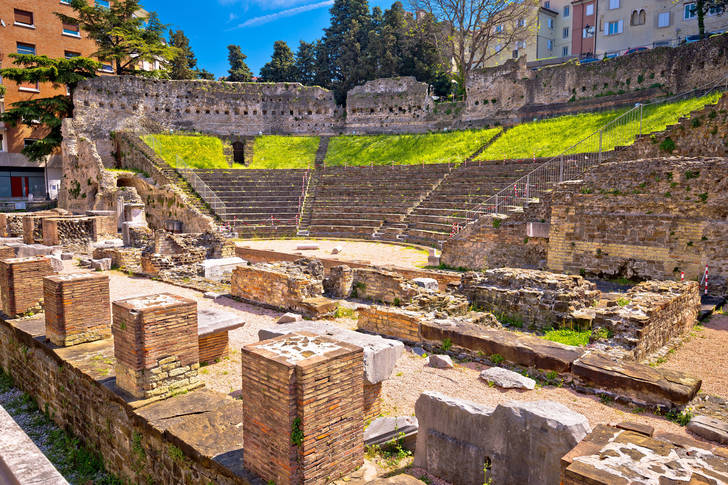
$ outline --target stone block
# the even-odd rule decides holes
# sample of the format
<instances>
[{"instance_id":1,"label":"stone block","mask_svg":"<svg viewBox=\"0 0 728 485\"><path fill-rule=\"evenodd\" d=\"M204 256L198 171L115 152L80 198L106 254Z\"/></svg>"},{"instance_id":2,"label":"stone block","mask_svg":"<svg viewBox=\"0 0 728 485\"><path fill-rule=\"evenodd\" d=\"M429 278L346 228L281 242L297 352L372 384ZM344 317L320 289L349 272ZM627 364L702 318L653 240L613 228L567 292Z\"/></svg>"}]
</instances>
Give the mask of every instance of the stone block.
<instances>
[{"instance_id":1,"label":"stone block","mask_svg":"<svg viewBox=\"0 0 728 485\"><path fill-rule=\"evenodd\" d=\"M91 259L91 266L93 270L100 271L107 271L111 269L112 258L103 258L101 259Z\"/></svg>"},{"instance_id":2,"label":"stone block","mask_svg":"<svg viewBox=\"0 0 728 485\"><path fill-rule=\"evenodd\" d=\"M260 329L258 334L260 339L264 340L293 333L305 332L324 336L363 348L363 364L365 381L370 384L377 384L390 377L398 359L404 351L404 345L398 341L361 333L350 330L343 329L332 324L321 322L302 322Z\"/></svg>"},{"instance_id":3,"label":"stone block","mask_svg":"<svg viewBox=\"0 0 728 485\"><path fill-rule=\"evenodd\" d=\"M324 279L323 283L324 291L329 295L335 298L347 298L352 294L353 278L353 271L348 265L340 265L330 268L328 276Z\"/></svg>"},{"instance_id":4,"label":"stone block","mask_svg":"<svg viewBox=\"0 0 728 485\"><path fill-rule=\"evenodd\" d=\"M61 250L61 246L48 246L41 244L24 244L18 248L17 253L17 257L32 257L45 256L50 255L57 251Z\"/></svg>"},{"instance_id":5,"label":"stone block","mask_svg":"<svg viewBox=\"0 0 728 485\"><path fill-rule=\"evenodd\" d=\"M113 302L113 316L112 331L114 339L114 354L116 361L116 385L138 399L167 396L176 390L199 386L197 371L199 364L197 310L195 301L167 293L159 294L132 298ZM172 369L188 368L183 372L174 376L169 376Z\"/></svg>"},{"instance_id":6,"label":"stone block","mask_svg":"<svg viewBox=\"0 0 728 485\"><path fill-rule=\"evenodd\" d=\"M285 324L297 322L303 320L302 316L298 314L288 312L279 317L276 323L281 324Z\"/></svg>"},{"instance_id":7,"label":"stone block","mask_svg":"<svg viewBox=\"0 0 728 485\"><path fill-rule=\"evenodd\" d=\"M202 262L204 273L204 277L216 281L221 281L225 276L229 277L232 273L235 267L242 264L246 264L246 261L238 257L228 257L230 258L211 259L207 259Z\"/></svg>"},{"instance_id":8,"label":"stone block","mask_svg":"<svg viewBox=\"0 0 728 485\"><path fill-rule=\"evenodd\" d=\"M216 292L208 291L203 294L204 298L212 299L214 300L221 297L223 295L221 294Z\"/></svg>"},{"instance_id":9,"label":"stone block","mask_svg":"<svg viewBox=\"0 0 728 485\"><path fill-rule=\"evenodd\" d=\"M63 271L64 267L63 261L60 257L54 256L48 256L49 261L54 272L58 273L59 272Z\"/></svg>"},{"instance_id":10,"label":"stone block","mask_svg":"<svg viewBox=\"0 0 728 485\"><path fill-rule=\"evenodd\" d=\"M68 346L111 337L111 321L109 280L107 275L92 273L74 273L65 275L48 276L43 279L46 336L54 345Z\"/></svg>"},{"instance_id":11,"label":"stone block","mask_svg":"<svg viewBox=\"0 0 728 485\"><path fill-rule=\"evenodd\" d=\"M548 238L550 230L550 223L530 222L526 223L526 233L527 237L532 238Z\"/></svg>"},{"instance_id":12,"label":"stone block","mask_svg":"<svg viewBox=\"0 0 728 485\"><path fill-rule=\"evenodd\" d=\"M728 444L728 424L726 421L703 415L699 415L693 417L687 425L687 430L703 438L723 444Z\"/></svg>"},{"instance_id":13,"label":"stone block","mask_svg":"<svg viewBox=\"0 0 728 485\"><path fill-rule=\"evenodd\" d=\"M62 252L61 255L61 260L65 261L66 260L72 260L74 257L74 253L70 252Z\"/></svg>"},{"instance_id":14,"label":"stone block","mask_svg":"<svg viewBox=\"0 0 728 485\"><path fill-rule=\"evenodd\" d=\"M480 377L479 378L500 388L511 389L518 389L531 390L535 389L536 382L532 379L515 372L502 368L496 367L492 367L481 372Z\"/></svg>"},{"instance_id":15,"label":"stone block","mask_svg":"<svg viewBox=\"0 0 728 485\"><path fill-rule=\"evenodd\" d=\"M313 244L299 244L296 246L296 250L319 250L321 247L317 244L311 243Z\"/></svg>"},{"instance_id":16,"label":"stone block","mask_svg":"<svg viewBox=\"0 0 728 485\"><path fill-rule=\"evenodd\" d=\"M623 397L642 405L658 405L670 408L686 404L694 398L701 386L702 381L679 371L656 368L635 362L625 361L618 361L603 353L591 351L573 363L572 370L575 385L596 390L607 395Z\"/></svg>"},{"instance_id":17,"label":"stone block","mask_svg":"<svg viewBox=\"0 0 728 485\"><path fill-rule=\"evenodd\" d=\"M404 434L403 438L406 449L415 450L415 444L416 436L418 429L418 422L416 417L412 416L401 416L399 417L380 417L373 420L365 430L364 435L364 441L366 446L385 444L393 440L400 438L402 433Z\"/></svg>"},{"instance_id":18,"label":"stone block","mask_svg":"<svg viewBox=\"0 0 728 485\"><path fill-rule=\"evenodd\" d=\"M324 297L312 297L308 298L305 298L295 305L293 309L298 311L307 317L314 319L322 318L333 315L338 307L338 302Z\"/></svg>"},{"instance_id":19,"label":"stone block","mask_svg":"<svg viewBox=\"0 0 728 485\"><path fill-rule=\"evenodd\" d=\"M481 485L489 479L494 483L531 485L558 484L560 473L560 459L591 431L586 418L560 404L551 401L513 402L499 405L494 409L470 402L452 398L436 392L425 392L417 400L415 410L419 425L414 466L423 468L434 475L451 483Z\"/></svg>"},{"instance_id":20,"label":"stone block","mask_svg":"<svg viewBox=\"0 0 728 485\"><path fill-rule=\"evenodd\" d=\"M563 485L605 485L672 484L682 483L691 484L723 483L728 481L728 458L724 451L681 435L664 433L654 436L650 436L637 431L599 424L592 432L562 458L560 480Z\"/></svg>"},{"instance_id":21,"label":"stone block","mask_svg":"<svg viewBox=\"0 0 728 485\"><path fill-rule=\"evenodd\" d=\"M352 472L363 464L363 405L362 348L315 334L300 333L281 336L246 346L242 350L243 434L245 438L244 466L264 479L282 485L302 483L323 483Z\"/></svg>"},{"instance_id":22,"label":"stone block","mask_svg":"<svg viewBox=\"0 0 728 485\"><path fill-rule=\"evenodd\" d=\"M0 290L3 312L11 318L30 310L39 308L43 301L43 278L54 274L50 261L47 257L29 257L25 258L12 258L0 260Z\"/></svg>"},{"instance_id":23,"label":"stone block","mask_svg":"<svg viewBox=\"0 0 728 485\"><path fill-rule=\"evenodd\" d=\"M452 360L449 355L431 355L428 359L428 365L435 368L446 369L450 369L454 367Z\"/></svg>"},{"instance_id":24,"label":"stone block","mask_svg":"<svg viewBox=\"0 0 728 485\"><path fill-rule=\"evenodd\" d=\"M338 245L340 246L336 246L331 250L331 254L340 254L343 250L343 246L342 246Z\"/></svg>"},{"instance_id":25,"label":"stone block","mask_svg":"<svg viewBox=\"0 0 728 485\"><path fill-rule=\"evenodd\" d=\"M433 291L439 291L439 286L437 280L431 278L427 278L421 277L423 278L416 278L412 279L413 283L423 289Z\"/></svg>"},{"instance_id":26,"label":"stone block","mask_svg":"<svg viewBox=\"0 0 728 485\"><path fill-rule=\"evenodd\" d=\"M145 214L145 205L140 203L123 203L123 220L126 222L135 223L145 225L147 224Z\"/></svg>"}]
</instances>

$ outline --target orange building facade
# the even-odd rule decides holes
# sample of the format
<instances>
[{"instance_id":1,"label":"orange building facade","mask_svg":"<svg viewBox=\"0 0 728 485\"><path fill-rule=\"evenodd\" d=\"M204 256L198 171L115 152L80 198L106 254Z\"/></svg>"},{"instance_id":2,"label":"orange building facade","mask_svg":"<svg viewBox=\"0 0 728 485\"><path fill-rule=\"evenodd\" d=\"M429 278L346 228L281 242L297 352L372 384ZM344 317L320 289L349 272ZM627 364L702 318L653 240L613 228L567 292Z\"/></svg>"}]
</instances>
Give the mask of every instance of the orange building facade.
<instances>
[{"instance_id":1,"label":"orange building facade","mask_svg":"<svg viewBox=\"0 0 728 485\"><path fill-rule=\"evenodd\" d=\"M0 5L0 65L4 68L13 66L13 60L8 54L17 53L44 55L52 58L80 56L89 57L96 49L96 44L77 25L65 24L56 16L55 12L73 15L69 0L1 0ZM31 162L20 153L24 146L45 135L45 129L41 126L32 128L22 125L16 127L0 124L0 199L26 199L31 195L36 199L54 195L60 182L61 174L60 154L53 155L47 162ZM13 81L2 79L5 89L4 99L0 103L1 109L9 109L16 101L44 98L66 93L65 86L55 87L50 84L17 84ZM96 0L98 6L108 6L108 1ZM105 71L112 66L104 66Z\"/></svg>"}]
</instances>

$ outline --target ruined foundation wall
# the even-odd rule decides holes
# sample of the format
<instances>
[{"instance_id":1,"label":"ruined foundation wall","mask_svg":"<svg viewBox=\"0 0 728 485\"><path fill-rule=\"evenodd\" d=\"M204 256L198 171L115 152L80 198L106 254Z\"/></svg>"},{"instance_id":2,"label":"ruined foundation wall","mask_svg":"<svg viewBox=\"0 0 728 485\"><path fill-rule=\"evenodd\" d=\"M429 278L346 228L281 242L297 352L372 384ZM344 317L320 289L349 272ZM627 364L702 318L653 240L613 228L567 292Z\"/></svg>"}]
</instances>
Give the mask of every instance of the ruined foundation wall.
<instances>
[{"instance_id":1,"label":"ruined foundation wall","mask_svg":"<svg viewBox=\"0 0 728 485\"><path fill-rule=\"evenodd\" d=\"M58 354L32 335L13 326L4 320L0 320L0 366L13 378L15 385L35 398L40 409L44 409L61 428L68 429L103 456L106 470L135 484L153 480L161 484L183 483L201 485L212 483L230 484L249 483L246 479L233 475L231 471L216 462L204 457L174 435L161 431L140 415L116 393ZM169 450L173 445L181 451L183 459L176 459Z\"/></svg>"},{"instance_id":2,"label":"ruined foundation wall","mask_svg":"<svg viewBox=\"0 0 728 485\"><path fill-rule=\"evenodd\" d=\"M728 237L726 192L728 160L707 158L676 159L654 159L608 163L595 168L586 174L583 183L562 184L553 197L547 268L552 271L634 279L678 279L682 270L686 279L695 280L701 276L706 264L710 266L710 292L725 292L728 273L728 249L723 243Z\"/></svg>"},{"instance_id":3,"label":"ruined foundation wall","mask_svg":"<svg viewBox=\"0 0 728 485\"><path fill-rule=\"evenodd\" d=\"M322 279L305 274L295 264L263 264L251 266L238 266L233 270L231 282L231 293L242 300L278 309L291 310L296 310L304 299L321 296L323 292Z\"/></svg>"}]
</instances>

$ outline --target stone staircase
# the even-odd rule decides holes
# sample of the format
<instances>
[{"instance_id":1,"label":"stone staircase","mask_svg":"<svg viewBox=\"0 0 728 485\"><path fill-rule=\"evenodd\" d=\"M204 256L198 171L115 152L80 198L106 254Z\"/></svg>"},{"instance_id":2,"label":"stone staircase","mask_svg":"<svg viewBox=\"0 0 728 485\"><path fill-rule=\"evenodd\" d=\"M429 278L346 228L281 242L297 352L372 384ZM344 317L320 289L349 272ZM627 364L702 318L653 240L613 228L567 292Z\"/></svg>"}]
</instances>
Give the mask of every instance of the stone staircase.
<instances>
[{"instance_id":1,"label":"stone staircase","mask_svg":"<svg viewBox=\"0 0 728 485\"><path fill-rule=\"evenodd\" d=\"M195 170L196 174L206 183L225 204L226 208L225 222L233 227L239 237L291 237L297 234L297 218L305 187L306 169L285 169L273 170L243 169L241 170Z\"/></svg>"},{"instance_id":2,"label":"stone staircase","mask_svg":"<svg viewBox=\"0 0 728 485\"><path fill-rule=\"evenodd\" d=\"M314 202L316 198L316 193L320 176L320 170L313 170L309 172L307 186L304 199L301 208L299 223L296 235L306 237L310 235L309 227L311 222Z\"/></svg>"},{"instance_id":3,"label":"stone staircase","mask_svg":"<svg viewBox=\"0 0 728 485\"><path fill-rule=\"evenodd\" d=\"M316 169L323 168L331 136L320 136L319 140L319 144L315 156L314 165Z\"/></svg>"},{"instance_id":4,"label":"stone staircase","mask_svg":"<svg viewBox=\"0 0 728 485\"><path fill-rule=\"evenodd\" d=\"M450 236L455 225L463 226L466 222L467 212L476 208L491 196L540 165L539 163L505 161L507 162L485 162L464 164L454 169L435 190L431 191L407 216L403 222L407 224L407 228L399 239L412 243L428 245L440 248Z\"/></svg>"},{"instance_id":5,"label":"stone staircase","mask_svg":"<svg viewBox=\"0 0 728 485\"><path fill-rule=\"evenodd\" d=\"M309 229L311 236L370 238L385 234L391 234L396 237L398 229L404 229L403 222L407 214L449 171L448 164L435 164L426 166L328 167L319 171L315 197L313 201Z\"/></svg>"}]
</instances>

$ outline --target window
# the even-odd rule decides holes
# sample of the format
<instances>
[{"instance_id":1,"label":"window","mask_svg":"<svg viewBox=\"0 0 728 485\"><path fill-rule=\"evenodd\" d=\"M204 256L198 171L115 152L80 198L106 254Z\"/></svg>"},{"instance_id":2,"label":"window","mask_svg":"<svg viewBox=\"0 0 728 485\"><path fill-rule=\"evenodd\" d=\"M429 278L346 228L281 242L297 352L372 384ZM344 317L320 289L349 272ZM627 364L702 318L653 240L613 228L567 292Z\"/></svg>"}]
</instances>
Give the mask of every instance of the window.
<instances>
[{"instance_id":1,"label":"window","mask_svg":"<svg viewBox=\"0 0 728 485\"><path fill-rule=\"evenodd\" d=\"M549 51L553 49L553 40L551 39L547 39L547 48Z\"/></svg>"},{"instance_id":2,"label":"window","mask_svg":"<svg viewBox=\"0 0 728 485\"><path fill-rule=\"evenodd\" d=\"M585 15L588 16L594 15L594 4L590 3L585 6Z\"/></svg>"},{"instance_id":3,"label":"window","mask_svg":"<svg viewBox=\"0 0 728 485\"><path fill-rule=\"evenodd\" d=\"M670 12L663 12L658 15L658 27L666 27L670 26L670 21L671 19Z\"/></svg>"},{"instance_id":4,"label":"window","mask_svg":"<svg viewBox=\"0 0 728 485\"><path fill-rule=\"evenodd\" d=\"M519 19L518 22L518 27L525 27L526 25L526 20L524 19Z\"/></svg>"},{"instance_id":5,"label":"window","mask_svg":"<svg viewBox=\"0 0 728 485\"><path fill-rule=\"evenodd\" d=\"M553 29L554 27L554 19L552 18L548 18L547 21L547 25L549 29Z\"/></svg>"},{"instance_id":6,"label":"window","mask_svg":"<svg viewBox=\"0 0 728 485\"><path fill-rule=\"evenodd\" d=\"M513 49L512 56L515 60L516 59L518 58L519 53L518 49L515 49L514 51Z\"/></svg>"},{"instance_id":7,"label":"window","mask_svg":"<svg viewBox=\"0 0 728 485\"><path fill-rule=\"evenodd\" d=\"M562 33L562 38L566 39L567 38L569 37L569 31L570 33L569 27L564 27Z\"/></svg>"},{"instance_id":8,"label":"window","mask_svg":"<svg viewBox=\"0 0 728 485\"><path fill-rule=\"evenodd\" d=\"M590 38L594 37L595 28L593 27L588 27L583 29L582 34L583 38Z\"/></svg>"},{"instance_id":9,"label":"window","mask_svg":"<svg viewBox=\"0 0 728 485\"><path fill-rule=\"evenodd\" d=\"M544 7L546 8L550 8L550 1L545 1L544 3Z\"/></svg>"},{"instance_id":10,"label":"window","mask_svg":"<svg viewBox=\"0 0 728 485\"><path fill-rule=\"evenodd\" d=\"M644 25L646 22L646 13L644 9L638 11L634 10L631 15L630 24L634 26ZM668 15L669 17L669 13L667 11Z\"/></svg>"},{"instance_id":11,"label":"window","mask_svg":"<svg viewBox=\"0 0 728 485\"><path fill-rule=\"evenodd\" d=\"M684 19L687 20L693 19L697 17L696 4L694 3L689 3L684 5Z\"/></svg>"},{"instance_id":12,"label":"window","mask_svg":"<svg viewBox=\"0 0 728 485\"><path fill-rule=\"evenodd\" d=\"M605 35L615 35L623 33L623 23L622 19L617 21L608 22L605 26Z\"/></svg>"},{"instance_id":13,"label":"window","mask_svg":"<svg viewBox=\"0 0 728 485\"><path fill-rule=\"evenodd\" d=\"M621 8L620 7L620 0L609 0L609 10Z\"/></svg>"},{"instance_id":14,"label":"window","mask_svg":"<svg viewBox=\"0 0 728 485\"><path fill-rule=\"evenodd\" d=\"M60 3L66 5L70 5L71 1L69 0L60 0Z\"/></svg>"},{"instance_id":15,"label":"window","mask_svg":"<svg viewBox=\"0 0 728 485\"><path fill-rule=\"evenodd\" d=\"M108 8L110 7L109 0L96 0L95 3L96 6L101 7Z\"/></svg>"},{"instance_id":16,"label":"window","mask_svg":"<svg viewBox=\"0 0 728 485\"><path fill-rule=\"evenodd\" d=\"M0 133L0 152L1 152L5 151L4 146L4 134L2 133Z\"/></svg>"},{"instance_id":17,"label":"window","mask_svg":"<svg viewBox=\"0 0 728 485\"><path fill-rule=\"evenodd\" d=\"M34 55L36 54L35 45L31 44L27 44L18 42L17 45L17 53L20 54L27 54Z\"/></svg>"},{"instance_id":18,"label":"window","mask_svg":"<svg viewBox=\"0 0 728 485\"><path fill-rule=\"evenodd\" d=\"M100 70L104 72L113 73L114 71L113 66L110 64L102 64Z\"/></svg>"},{"instance_id":19,"label":"window","mask_svg":"<svg viewBox=\"0 0 728 485\"><path fill-rule=\"evenodd\" d=\"M65 51L64 53L64 57L67 59L75 58L76 57L80 57L81 55L80 53L76 52L69 51Z\"/></svg>"},{"instance_id":20,"label":"window","mask_svg":"<svg viewBox=\"0 0 728 485\"><path fill-rule=\"evenodd\" d=\"M63 23L62 31L64 35L72 36L76 37L80 37L80 30L78 25L64 22Z\"/></svg>"},{"instance_id":21,"label":"window","mask_svg":"<svg viewBox=\"0 0 728 485\"><path fill-rule=\"evenodd\" d=\"M14 24L20 26L33 27L34 25L33 13L32 12L16 9L14 11Z\"/></svg>"},{"instance_id":22,"label":"window","mask_svg":"<svg viewBox=\"0 0 728 485\"><path fill-rule=\"evenodd\" d=\"M570 6L568 5L563 7L563 16L565 17L569 17L570 13Z\"/></svg>"},{"instance_id":23,"label":"window","mask_svg":"<svg viewBox=\"0 0 728 485\"><path fill-rule=\"evenodd\" d=\"M503 30L503 26L499 24L495 26L495 32L498 33L502 32Z\"/></svg>"},{"instance_id":24,"label":"window","mask_svg":"<svg viewBox=\"0 0 728 485\"><path fill-rule=\"evenodd\" d=\"M569 50L568 46L564 46L562 49L562 55L563 57L567 57L569 54Z\"/></svg>"}]
</instances>

